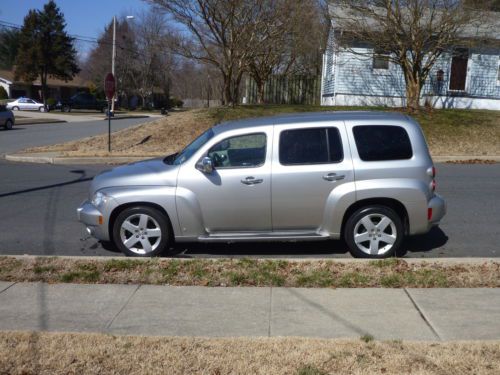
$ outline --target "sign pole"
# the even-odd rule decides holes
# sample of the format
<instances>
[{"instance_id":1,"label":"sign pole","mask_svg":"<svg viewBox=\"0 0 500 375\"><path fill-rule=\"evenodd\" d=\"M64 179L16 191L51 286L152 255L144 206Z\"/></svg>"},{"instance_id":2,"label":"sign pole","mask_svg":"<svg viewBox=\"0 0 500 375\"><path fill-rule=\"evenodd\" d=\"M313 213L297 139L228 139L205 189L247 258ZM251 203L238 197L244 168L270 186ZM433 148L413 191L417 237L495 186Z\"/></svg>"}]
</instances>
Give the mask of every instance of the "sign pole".
<instances>
[{"instance_id":1,"label":"sign pole","mask_svg":"<svg viewBox=\"0 0 500 375\"><path fill-rule=\"evenodd\" d=\"M110 102L108 99L108 152L111 153L111 115L110 108L111 110Z\"/></svg>"},{"instance_id":2,"label":"sign pole","mask_svg":"<svg viewBox=\"0 0 500 375\"><path fill-rule=\"evenodd\" d=\"M113 73L108 73L105 78L104 85L104 89L106 96L108 100L108 152L111 153L111 115L112 115L111 111L111 107L115 108L114 107L114 97L116 89L116 84L115 79Z\"/></svg>"}]
</instances>

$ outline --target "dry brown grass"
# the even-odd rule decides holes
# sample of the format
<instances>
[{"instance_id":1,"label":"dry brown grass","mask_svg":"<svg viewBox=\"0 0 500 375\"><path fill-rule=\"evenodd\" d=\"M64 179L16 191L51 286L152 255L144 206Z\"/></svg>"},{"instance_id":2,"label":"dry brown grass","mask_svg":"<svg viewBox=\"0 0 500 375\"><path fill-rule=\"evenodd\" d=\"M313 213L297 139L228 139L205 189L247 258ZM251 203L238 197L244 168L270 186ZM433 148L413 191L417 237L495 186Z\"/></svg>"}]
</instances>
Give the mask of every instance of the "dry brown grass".
<instances>
[{"instance_id":1,"label":"dry brown grass","mask_svg":"<svg viewBox=\"0 0 500 375\"><path fill-rule=\"evenodd\" d=\"M500 342L456 342L448 343L402 342L398 341L366 343L360 340L337 340L294 338L195 338L116 336L96 334L7 332L0 332L0 374L18 375L99 374L237 374L294 375L349 374L435 374L439 375L484 374L500 374Z\"/></svg>"},{"instance_id":2,"label":"dry brown grass","mask_svg":"<svg viewBox=\"0 0 500 375\"><path fill-rule=\"evenodd\" d=\"M200 259L190 260L168 259L137 260L127 259L77 259L48 257L26 258L0 257L0 280L16 282L80 283L141 284L163 284L183 286L266 286L347 288L382 287L391 288L414 287L424 288L437 287L500 287L500 262L469 263L458 263L428 262L410 263L400 259L364 262L340 262L333 260L292 261L284 260L230 259Z\"/></svg>"},{"instance_id":3,"label":"dry brown grass","mask_svg":"<svg viewBox=\"0 0 500 375\"><path fill-rule=\"evenodd\" d=\"M104 134L55 145L29 148L22 152L59 152L64 156L142 156L146 157L163 156L176 152L180 150L214 123L205 111L201 110L191 110L193 111L173 112L168 116L157 120L125 129L112 133L112 153L107 153L108 135Z\"/></svg>"},{"instance_id":4,"label":"dry brown grass","mask_svg":"<svg viewBox=\"0 0 500 375\"><path fill-rule=\"evenodd\" d=\"M227 120L295 112L332 110L332 107L304 106L271 106L243 106L232 108L200 109L181 112L173 112L167 117L148 123L119 131L112 134L113 156L142 156L147 157L162 156L179 151L205 130L216 123ZM473 155L477 156L492 155L500 155L500 111L450 110L436 110L431 112L422 112L414 115L421 125L427 139L432 155ZM107 134L51 146L30 148L24 152L59 152L66 156L109 156L107 149ZM388 110L385 108L337 107L334 110Z\"/></svg>"}]
</instances>

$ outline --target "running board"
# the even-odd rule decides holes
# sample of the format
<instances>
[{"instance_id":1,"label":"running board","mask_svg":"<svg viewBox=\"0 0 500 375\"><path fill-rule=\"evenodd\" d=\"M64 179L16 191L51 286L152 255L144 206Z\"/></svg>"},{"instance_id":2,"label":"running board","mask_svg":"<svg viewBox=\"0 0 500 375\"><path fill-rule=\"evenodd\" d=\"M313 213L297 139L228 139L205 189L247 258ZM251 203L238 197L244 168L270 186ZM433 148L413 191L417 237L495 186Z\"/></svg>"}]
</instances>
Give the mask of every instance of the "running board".
<instances>
[{"instance_id":1,"label":"running board","mask_svg":"<svg viewBox=\"0 0 500 375\"><path fill-rule=\"evenodd\" d=\"M274 232L272 233L216 233L198 237L199 242L241 242L264 241L316 241L327 240L331 238L330 236L313 232Z\"/></svg>"}]
</instances>

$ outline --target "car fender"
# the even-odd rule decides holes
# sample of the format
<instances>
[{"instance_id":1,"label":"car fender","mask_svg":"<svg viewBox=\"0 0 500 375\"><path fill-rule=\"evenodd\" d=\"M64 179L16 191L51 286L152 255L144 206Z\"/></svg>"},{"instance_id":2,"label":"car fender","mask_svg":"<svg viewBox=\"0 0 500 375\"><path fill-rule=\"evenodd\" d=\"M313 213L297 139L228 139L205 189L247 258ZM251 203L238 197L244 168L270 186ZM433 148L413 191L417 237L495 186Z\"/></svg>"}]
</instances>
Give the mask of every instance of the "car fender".
<instances>
[{"instance_id":1,"label":"car fender","mask_svg":"<svg viewBox=\"0 0 500 375\"><path fill-rule=\"evenodd\" d=\"M175 192L176 188L172 186L128 186L124 187L120 187L106 188L99 190L112 198L112 203L110 202L107 214L103 213L105 222L109 225L109 220L115 210L121 206L135 203L148 205L158 205L166 212L171 223L174 234L177 237L180 233L180 229L177 212L175 198Z\"/></svg>"},{"instance_id":2,"label":"car fender","mask_svg":"<svg viewBox=\"0 0 500 375\"><path fill-rule=\"evenodd\" d=\"M339 238L340 235L343 217L348 208L356 201L355 184L354 182L348 182L341 185L332 190L327 199L326 202L324 214L323 224L319 231L322 233L328 234L331 238Z\"/></svg>"}]
</instances>

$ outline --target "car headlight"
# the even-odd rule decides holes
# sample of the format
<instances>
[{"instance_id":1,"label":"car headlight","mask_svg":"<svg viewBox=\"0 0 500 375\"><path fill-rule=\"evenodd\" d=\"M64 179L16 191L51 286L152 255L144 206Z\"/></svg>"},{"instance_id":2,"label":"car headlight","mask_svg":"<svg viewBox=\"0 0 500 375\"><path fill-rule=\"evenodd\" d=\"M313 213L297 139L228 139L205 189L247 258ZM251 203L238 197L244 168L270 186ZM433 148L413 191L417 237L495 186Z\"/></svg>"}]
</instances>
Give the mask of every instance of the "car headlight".
<instances>
[{"instance_id":1,"label":"car headlight","mask_svg":"<svg viewBox=\"0 0 500 375\"><path fill-rule=\"evenodd\" d=\"M102 192L97 191L94 195L91 202L95 207L99 207L105 205L107 202L109 198L109 196Z\"/></svg>"}]
</instances>

